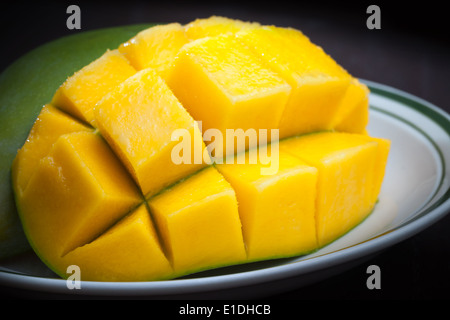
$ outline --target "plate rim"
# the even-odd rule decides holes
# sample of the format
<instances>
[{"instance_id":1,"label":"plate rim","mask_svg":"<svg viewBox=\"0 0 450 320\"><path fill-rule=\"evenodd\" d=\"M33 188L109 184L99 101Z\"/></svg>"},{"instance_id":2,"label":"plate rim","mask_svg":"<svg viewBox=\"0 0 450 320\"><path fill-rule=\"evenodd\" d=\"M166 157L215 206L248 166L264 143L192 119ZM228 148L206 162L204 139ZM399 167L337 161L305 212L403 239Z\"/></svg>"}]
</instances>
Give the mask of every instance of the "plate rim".
<instances>
[{"instance_id":1,"label":"plate rim","mask_svg":"<svg viewBox=\"0 0 450 320\"><path fill-rule=\"evenodd\" d=\"M396 227L366 240L322 255L304 259L300 261L292 261L266 268L245 271L236 273L193 278L158 281L126 282L116 282L82 281L82 290L67 290L66 279L49 278L17 273L12 273L0 270L0 283L24 289L48 292L70 294L120 296L132 295L136 296L171 295L188 294L242 287L299 276L313 271L317 271L360 258L372 254L404 240L420 232L444 217L450 212L450 186L438 199L430 198L433 203L428 207L420 209L417 215ZM398 102L420 113L442 129L450 139L450 115L432 103L412 94L388 85L365 79L358 79L369 87L371 94L379 95ZM450 169L444 166L443 176ZM297 266L301 262L301 267Z\"/></svg>"}]
</instances>

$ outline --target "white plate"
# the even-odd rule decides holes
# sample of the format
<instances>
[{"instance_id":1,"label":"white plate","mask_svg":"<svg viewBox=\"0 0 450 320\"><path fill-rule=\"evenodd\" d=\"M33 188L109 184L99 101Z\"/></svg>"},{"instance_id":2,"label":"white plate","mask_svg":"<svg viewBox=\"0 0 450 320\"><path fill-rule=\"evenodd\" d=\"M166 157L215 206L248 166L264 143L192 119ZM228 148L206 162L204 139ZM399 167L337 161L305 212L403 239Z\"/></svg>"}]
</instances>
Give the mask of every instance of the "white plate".
<instances>
[{"instance_id":1,"label":"white plate","mask_svg":"<svg viewBox=\"0 0 450 320\"><path fill-rule=\"evenodd\" d=\"M333 275L361 262L379 251L410 237L444 217L450 210L450 116L437 107L415 96L387 86L368 81L364 81L371 88L370 101L370 121L368 129L371 135L391 139L392 145L379 202L374 211L366 220L350 232L331 244L312 254L296 258L269 261L213 270L170 281L112 283L114 282L81 282L81 289L68 289L65 281L54 276L39 260L34 254L30 253L0 263L0 284L26 290L34 290L47 293L92 295L99 296L125 296L157 298L244 298L255 298L296 288Z\"/></svg>"}]
</instances>

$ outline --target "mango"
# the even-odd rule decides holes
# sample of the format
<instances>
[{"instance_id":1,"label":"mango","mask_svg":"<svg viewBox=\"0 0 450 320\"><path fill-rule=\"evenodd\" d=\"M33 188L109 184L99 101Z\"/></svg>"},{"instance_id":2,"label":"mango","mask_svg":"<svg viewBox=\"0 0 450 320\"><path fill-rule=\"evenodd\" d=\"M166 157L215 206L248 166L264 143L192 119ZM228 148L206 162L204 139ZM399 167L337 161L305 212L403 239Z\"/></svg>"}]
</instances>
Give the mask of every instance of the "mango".
<instances>
[{"instance_id":1,"label":"mango","mask_svg":"<svg viewBox=\"0 0 450 320\"><path fill-rule=\"evenodd\" d=\"M252 28L240 31L235 36L249 48L270 68L280 74L291 87L290 99L285 106L278 126L280 133L280 138L316 131L334 129L335 118L340 113L339 106L344 106L339 103L343 96L350 82L351 76L319 47L315 45L300 31L290 28L283 28L272 26L264 26L260 28Z\"/></svg>"},{"instance_id":2,"label":"mango","mask_svg":"<svg viewBox=\"0 0 450 320\"><path fill-rule=\"evenodd\" d=\"M99 127L99 131L109 143L133 177L145 196L150 196L158 192L163 188L198 170L205 165L203 158L199 161L195 161L194 152L202 153L205 147L198 127L194 120L183 107L158 74L152 69L148 68L140 71L126 80L103 97L97 104L95 108L95 120ZM172 150L178 141L172 138L173 131L185 129L182 139L189 139L192 158L185 164L175 164L172 160Z\"/></svg>"},{"instance_id":3,"label":"mango","mask_svg":"<svg viewBox=\"0 0 450 320\"><path fill-rule=\"evenodd\" d=\"M132 180L104 140L99 136L91 132L76 132L60 136L47 156L41 159L24 192L18 204L25 231L30 240L32 246L43 260L58 265L61 256L90 241L106 230L112 223L141 203L143 200Z\"/></svg>"},{"instance_id":4,"label":"mango","mask_svg":"<svg viewBox=\"0 0 450 320\"><path fill-rule=\"evenodd\" d=\"M61 277L67 277L67 266L80 266L82 280L103 281L147 281L171 279L204 270L249 262L308 254L335 240L363 221L375 207L382 185L390 147L389 140L369 136L366 131L368 119L368 89L299 31L213 16L207 19L198 19L184 26L177 23L148 27L67 78L40 112L23 146L18 152L12 167L12 183L19 214L27 239L40 258ZM213 142L205 135L210 129L225 133L231 130L256 131L261 138L267 129L279 131L283 139L248 141L239 146L230 146L227 142L215 149L225 161L214 162L207 147Z\"/></svg>"},{"instance_id":5,"label":"mango","mask_svg":"<svg viewBox=\"0 0 450 320\"><path fill-rule=\"evenodd\" d=\"M317 169L307 164L303 161L282 150L275 159L277 170L274 174L264 174L263 168L267 169L267 162L264 158L268 151L264 151L262 157L258 156L260 150L253 149L247 152L247 160L240 164L237 160L231 164L221 164L216 167L230 183L236 193L239 205L239 213L243 228L243 234L249 260L253 261L305 254L317 249L315 214L315 207L317 183ZM256 160L253 164L250 160L253 156Z\"/></svg>"},{"instance_id":6,"label":"mango","mask_svg":"<svg viewBox=\"0 0 450 320\"><path fill-rule=\"evenodd\" d=\"M224 178L214 167L210 166L182 181L149 200L148 204L160 232L163 244L172 263L175 274L180 275L213 267L223 266L243 262L246 258L246 254L238 211L238 204L234 190Z\"/></svg>"},{"instance_id":7,"label":"mango","mask_svg":"<svg viewBox=\"0 0 450 320\"><path fill-rule=\"evenodd\" d=\"M243 29L255 27L259 27L261 25L256 22L247 22L236 19L231 19L226 17L218 16L213 16L206 18L200 18L193 21L185 25L184 28L186 36L191 40L195 40L207 37L216 36L226 33L235 33Z\"/></svg>"},{"instance_id":8,"label":"mango","mask_svg":"<svg viewBox=\"0 0 450 320\"><path fill-rule=\"evenodd\" d=\"M171 24L153 26L142 31L128 41L121 44L118 49L130 62L133 67L137 70L141 70L147 68L151 68L157 71L161 77L166 78L168 73L170 72L171 66L180 48L189 41L182 26L178 23L169 23Z\"/></svg>"},{"instance_id":9,"label":"mango","mask_svg":"<svg viewBox=\"0 0 450 320\"><path fill-rule=\"evenodd\" d=\"M81 246L72 251L63 257L64 266L60 270L66 270L69 265L77 265L83 272L83 279L95 281L120 281L159 280L168 278L173 276L173 270L163 251L146 204L141 204L138 208L128 214L101 235L88 244Z\"/></svg>"},{"instance_id":10,"label":"mango","mask_svg":"<svg viewBox=\"0 0 450 320\"><path fill-rule=\"evenodd\" d=\"M56 92L51 102L55 106L70 114L74 117L95 126L93 112L95 104L107 93L113 88L135 73L136 71L129 63L127 59L120 54L118 50L106 51L106 53L68 78L60 87Z\"/></svg>"},{"instance_id":11,"label":"mango","mask_svg":"<svg viewBox=\"0 0 450 320\"><path fill-rule=\"evenodd\" d=\"M316 207L317 238L320 247L324 246L350 230L367 217L374 207L380 188L380 177L383 177L389 148L389 141L382 139L376 139L363 135L330 132L312 134L286 139L280 143L280 149L292 154L318 169L318 181Z\"/></svg>"},{"instance_id":12,"label":"mango","mask_svg":"<svg viewBox=\"0 0 450 320\"><path fill-rule=\"evenodd\" d=\"M344 95L340 102L342 106L338 108L343 111L336 117L335 122L334 129L339 132L364 133L369 120L369 91L367 86L358 81L358 79L353 78Z\"/></svg>"},{"instance_id":13,"label":"mango","mask_svg":"<svg viewBox=\"0 0 450 320\"><path fill-rule=\"evenodd\" d=\"M83 131L93 131L93 129L88 127L47 103L42 109L36 120L24 145L18 151L14 162L12 171L14 175L13 179L17 182L16 189L18 196L21 196L26 188L31 177L39 164L39 161L49 153L53 145L60 136L67 133Z\"/></svg>"},{"instance_id":14,"label":"mango","mask_svg":"<svg viewBox=\"0 0 450 320\"><path fill-rule=\"evenodd\" d=\"M223 34L218 36L199 39L184 46L180 51L175 61L171 75L167 82L171 89L194 119L202 121L203 132L212 128L220 130L226 136L226 129L258 130L263 129L276 129L291 89L289 85L278 75L269 69L265 68L253 54L239 43L233 35ZM225 145L215 148L219 153L213 155L217 157L244 150L229 148ZM246 148L256 146L245 144Z\"/></svg>"}]
</instances>

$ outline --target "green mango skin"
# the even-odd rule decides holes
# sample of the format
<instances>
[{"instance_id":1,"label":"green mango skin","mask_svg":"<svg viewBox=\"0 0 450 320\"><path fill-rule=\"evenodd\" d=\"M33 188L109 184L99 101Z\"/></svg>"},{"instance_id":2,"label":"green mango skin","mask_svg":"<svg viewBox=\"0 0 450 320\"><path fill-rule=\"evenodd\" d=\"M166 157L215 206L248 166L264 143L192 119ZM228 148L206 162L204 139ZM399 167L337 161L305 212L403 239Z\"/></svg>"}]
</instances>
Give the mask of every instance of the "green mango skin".
<instances>
[{"instance_id":1,"label":"green mango skin","mask_svg":"<svg viewBox=\"0 0 450 320\"><path fill-rule=\"evenodd\" d=\"M152 26L152 23L102 29L78 33L74 35L64 37L41 46L20 58L7 68L0 76L0 218L0 259L24 252L31 248L24 233L15 204L11 181L11 166L17 152L23 145L43 105L50 102L56 90L68 77L100 56L108 49L112 50L117 48L122 43L130 39L140 31Z\"/></svg>"}]
</instances>

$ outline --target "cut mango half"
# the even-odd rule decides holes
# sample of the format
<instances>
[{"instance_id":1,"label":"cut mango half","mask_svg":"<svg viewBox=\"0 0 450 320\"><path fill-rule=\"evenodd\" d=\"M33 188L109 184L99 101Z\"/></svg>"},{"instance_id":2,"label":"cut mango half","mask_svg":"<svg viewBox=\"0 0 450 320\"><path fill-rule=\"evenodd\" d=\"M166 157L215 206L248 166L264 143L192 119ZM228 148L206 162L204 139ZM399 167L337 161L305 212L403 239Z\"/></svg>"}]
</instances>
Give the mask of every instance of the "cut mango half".
<instances>
[{"instance_id":1,"label":"cut mango half","mask_svg":"<svg viewBox=\"0 0 450 320\"><path fill-rule=\"evenodd\" d=\"M369 89L298 30L213 16L196 20L184 25L173 23L154 26L140 32L117 48L112 48L66 80L42 109L23 146L18 152L12 166L12 182L19 215L27 238L38 256L59 276L67 279L69 266L79 266L82 280L101 281L148 281L172 279L209 269L264 260L298 256L313 252L334 241L362 222L375 208L381 190L390 147L388 140L368 135L366 129L369 118ZM237 139L236 132L244 133L240 143L230 143ZM253 132L257 140L249 139Z\"/></svg>"}]
</instances>

